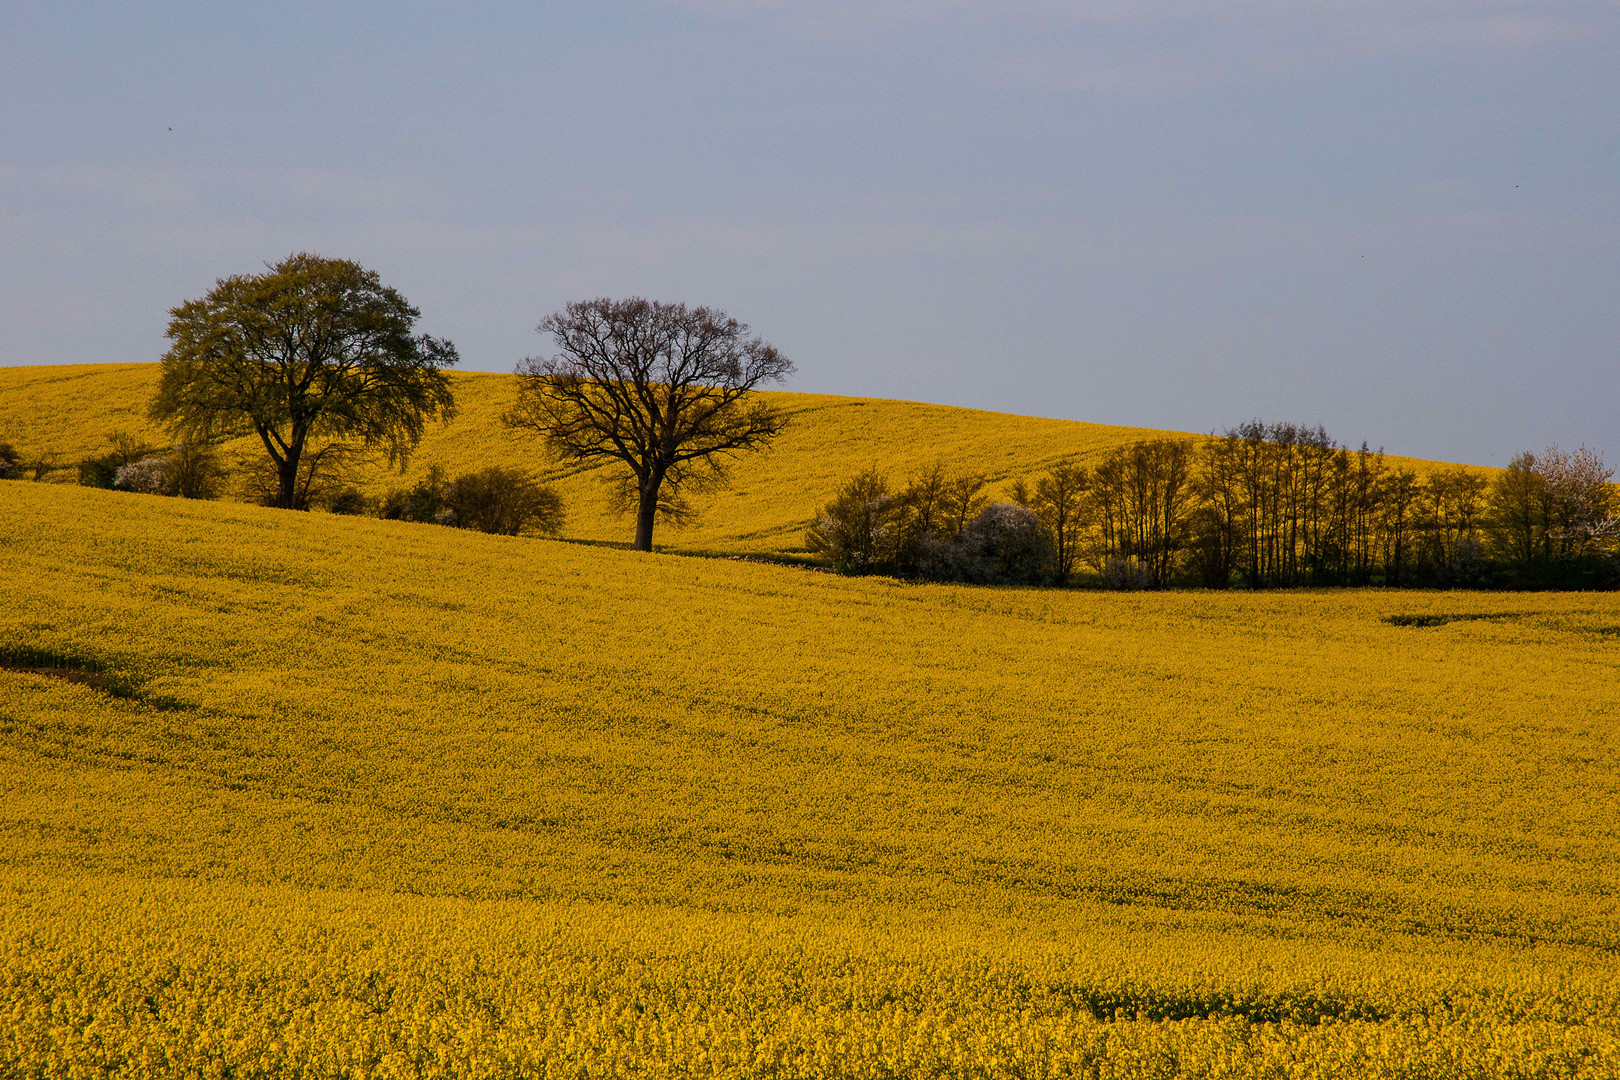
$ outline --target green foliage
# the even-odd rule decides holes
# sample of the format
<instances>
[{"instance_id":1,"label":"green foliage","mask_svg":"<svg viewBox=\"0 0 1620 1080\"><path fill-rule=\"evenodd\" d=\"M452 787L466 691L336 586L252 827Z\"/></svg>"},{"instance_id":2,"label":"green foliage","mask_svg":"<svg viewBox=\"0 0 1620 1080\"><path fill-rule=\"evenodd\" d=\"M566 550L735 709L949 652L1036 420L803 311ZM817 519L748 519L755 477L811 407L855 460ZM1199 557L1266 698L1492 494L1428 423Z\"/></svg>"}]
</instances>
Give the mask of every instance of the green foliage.
<instances>
[{"instance_id":1,"label":"green foliage","mask_svg":"<svg viewBox=\"0 0 1620 1080\"><path fill-rule=\"evenodd\" d=\"M817 518L806 534L805 542L810 551L826 556L840 573L855 574L891 570L898 555L904 506L875 468L869 468L850 479Z\"/></svg>"},{"instance_id":2,"label":"green foliage","mask_svg":"<svg viewBox=\"0 0 1620 1080\"><path fill-rule=\"evenodd\" d=\"M384 496L378 507L378 516L386 519L435 523L497 534L517 535L525 531L548 536L559 535L564 519L563 503L554 489L536 481L521 469L492 466L450 479L442 466L432 465L424 478L410 489L395 489Z\"/></svg>"},{"instance_id":3,"label":"green foliage","mask_svg":"<svg viewBox=\"0 0 1620 1080\"><path fill-rule=\"evenodd\" d=\"M840 573L857 574L880 572L938 580L994 584L1047 582L1053 573L1054 555L1051 539L1039 517L1025 506L990 502L983 490L987 481L978 473L948 474L942 462L925 467L902 492L894 493L885 477L871 468L850 479L831 502L825 506L805 535L807 548L827 558Z\"/></svg>"},{"instance_id":4,"label":"green foliage","mask_svg":"<svg viewBox=\"0 0 1620 1080\"><path fill-rule=\"evenodd\" d=\"M442 466L435 464L429 467L425 476L409 489L394 489L384 495L378 507L378 516L385 519L421 522L442 522L449 482L446 472Z\"/></svg>"},{"instance_id":5,"label":"green foliage","mask_svg":"<svg viewBox=\"0 0 1620 1080\"><path fill-rule=\"evenodd\" d=\"M451 481L442 501L449 512L449 524L481 531L514 536L526 530L549 536L560 535L564 517L561 499L551 487L540 484L521 470L491 466L477 472L464 474Z\"/></svg>"},{"instance_id":6,"label":"green foliage","mask_svg":"<svg viewBox=\"0 0 1620 1080\"><path fill-rule=\"evenodd\" d=\"M219 460L218 452L208 445L192 441L183 441L175 446L168 456L167 493L190 499L217 499L229 474Z\"/></svg>"},{"instance_id":7,"label":"green foliage","mask_svg":"<svg viewBox=\"0 0 1620 1080\"><path fill-rule=\"evenodd\" d=\"M985 584L1044 584L1052 579L1054 564L1054 551L1050 533L1037 515L1026 507L1008 503L992 503L983 507L952 541L936 541L926 550L921 566L922 575L933 579Z\"/></svg>"},{"instance_id":8,"label":"green foliage","mask_svg":"<svg viewBox=\"0 0 1620 1080\"><path fill-rule=\"evenodd\" d=\"M269 273L222 278L205 297L173 308L167 333L172 342L148 414L183 439L205 442L250 433L259 438L278 475L274 504L288 509L308 504L307 484L300 495L300 464L310 440L353 443L385 450L390 463L401 463L420 439L428 420L453 416L455 402L444 370L458 361L449 341L411 333L420 312L372 272L353 262L298 253L269 268Z\"/></svg>"},{"instance_id":9,"label":"green foliage","mask_svg":"<svg viewBox=\"0 0 1620 1080\"><path fill-rule=\"evenodd\" d=\"M1552 447L1540 455L1526 452L1515 457L1490 483L1485 499L1484 523L1491 551L1508 569L1518 583L1534 586L1585 587L1609 585L1620 536L1620 497L1611 481L1615 470L1584 447L1571 454Z\"/></svg>"},{"instance_id":10,"label":"green foliage","mask_svg":"<svg viewBox=\"0 0 1620 1080\"><path fill-rule=\"evenodd\" d=\"M119 469L142 459L156 455L160 452L159 448L122 430L109 433L107 439L112 448L104 454L87 456L80 461L77 467L79 483L84 486L110 489L115 486Z\"/></svg>"},{"instance_id":11,"label":"green foliage","mask_svg":"<svg viewBox=\"0 0 1620 1080\"><path fill-rule=\"evenodd\" d=\"M331 513L348 516L363 514L367 508L367 499L357 487L350 485L339 489L326 500L326 508Z\"/></svg>"}]
</instances>

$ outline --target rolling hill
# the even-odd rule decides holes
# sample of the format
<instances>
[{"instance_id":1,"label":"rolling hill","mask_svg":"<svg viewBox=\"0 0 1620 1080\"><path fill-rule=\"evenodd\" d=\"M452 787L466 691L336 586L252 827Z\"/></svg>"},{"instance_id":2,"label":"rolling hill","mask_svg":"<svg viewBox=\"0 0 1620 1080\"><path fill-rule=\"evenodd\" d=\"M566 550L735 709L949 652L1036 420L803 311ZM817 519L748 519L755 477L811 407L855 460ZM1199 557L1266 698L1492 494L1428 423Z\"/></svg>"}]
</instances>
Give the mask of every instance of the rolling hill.
<instances>
[{"instance_id":1,"label":"rolling hill","mask_svg":"<svg viewBox=\"0 0 1620 1080\"><path fill-rule=\"evenodd\" d=\"M1387 591L1121 594L914 585L351 518L25 482L0 483L0 983L0 1071L8 1075L453 1076L1613 1076L1620 1067L1620 682L1620 600L1613 594L1487 595Z\"/></svg>"},{"instance_id":2,"label":"rolling hill","mask_svg":"<svg viewBox=\"0 0 1620 1080\"><path fill-rule=\"evenodd\" d=\"M873 465L898 482L934 461L988 475L993 493L1065 460L1091 461L1119 446L1143 439L1183 433L1029 417L910 402L790 393L767 394L793 415L793 422L771 451L738 460L729 486L701 500L698 520L680 529L661 523L656 539L664 549L756 554L802 550L804 529L847 478ZM608 512L601 469L561 471L547 461L534 440L503 428L498 420L514 395L512 375L456 373L453 377L461 414L448 425L429 431L403 476L378 466L359 475L359 485L372 495L415 482L435 463L454 474L493 464L522 467L546 477L562 493L568 513L567 538L597 542L629 542L634 523ZM145 420L145 408L158 374L156 364L0 368L0 439L30 452L51 451L65 463L106 450L109 433L123 430L161 444L164 434ZM263 456L255 441L243 438L223 448L226 460ZM1434 463L1392 459L1424 471Z\"/></svg>"}]
</instances>

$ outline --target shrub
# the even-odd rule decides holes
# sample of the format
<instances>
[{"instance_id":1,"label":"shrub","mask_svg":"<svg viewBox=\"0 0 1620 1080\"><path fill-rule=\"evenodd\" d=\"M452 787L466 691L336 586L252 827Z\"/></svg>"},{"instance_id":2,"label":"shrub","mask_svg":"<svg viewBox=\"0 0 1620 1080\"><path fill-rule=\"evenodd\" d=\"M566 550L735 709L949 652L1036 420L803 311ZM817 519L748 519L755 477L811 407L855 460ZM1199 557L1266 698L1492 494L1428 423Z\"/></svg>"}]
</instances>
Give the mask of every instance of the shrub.
<instances>
[{"instance_id":1,"label":"shrub","mask_svg":"<svg viewBox=\"0 0 1620 1080\"><path fill-rule=\"evenodd\" d=\"M1049 533L1035 513L1026 507L1007 503L994 503L982 509L964 530L961 543L978 558L982 580L1010 583L1039 583L1048 580L1053 573L1054 551Z\"/></svg>"},{"instance_id":2,"label":"shrub","mask_svg":"<svg viewBox=\"0 0 1620 1080\"><path fill-rule=\"evenodd\" d=\"M228 473L220 464L217 453L211 447L199 442L184 441L175 445L167 459L168 467L167 483L164 493L190 499L218 499Z\"/></svg>"},{"instance_id":3,"label":"shrub","mask_svg":"<svg viewBox=\"0 0 1620 1080\"><path fill-rule=\"evenodd\" d=\"M904 508L902 500L891 492L887 482L875 469L868 469L849 481L833 501L826 506L806 534L806 543L810 550L828 556L837 572L849 574L871 573L891 568L901 539L901 520Z\"/></svg>"},{"instance_id":4,"label":"shrub","mask_svg":"<svg viewBox=\"0 0 1620 1080\"><path fill-rule=\"evenodd\" d=\"M359 515L365 513L368 501L357 487L347 486L329 496L326 501L326 507L330 513L342 515Z\"/></svg>"},{"instance_id":5,"label":"shrub","mask_svg":"<svg viewBox=\"0 0 1620 1080\"><path fill-rule=\"evenodd\" d=\"M167 455L150 454L116 467L111 486L116 489L193 499L214 499L220 495L223 480L228 475L219 463L217 453L205 444L182 441ZM88 459L80 464L81 483L88 472L93 480L99 480L111 460L117 457L116 453L99 459Z\"/></svg>"},{"instance_id":6,"label":"shrub","mask_svg":"<svg viewBox=\"0 0 1620 1080\"><path fill-rule=\"evenodd\" d=\"M40 450L25 458L22 452L9 443L0 443L0 479L30 479L41 482L50 474L62 468L58 453L48 449Z\"/></svg>"},{"instance_id":7,"label":"shrub","mask_svg":"<svg viewBox=\"0 0 1620 1080\"><path fill-rule=\"evenodd\" d=\"M522 470L491 466L480 471L459 476L445 489L441 511L446 519L444 523L494 534L517 535L526 529L552 536L560 535L564 517L561 499L553 489L537 482Z\"/></svg>"},{"instance_id":8,"label":"shrub","mask_svg":"<svg viewBox=\"0 0 1620 1080\"><path fill-rule=\"evenodd\" d=\"M922 560L921 570L924 576L940 580L953 580L985 584L1038 584L1052 580L1055 558L1050 534L1034 512L1022 506L1006 503L995 503L984 507L966 525L954 541L936 542Z\"/></svg>"},{"instance_id":9,"label":"shrub","mask_svg":"<svg viewBox=\"0 0 1620 1080\"><path fill-rule=\"evenodd\" d=\"M150 456L117 468L113 487L118 489L150 494L163 494L168 481L169 463L167 459L159 456Z\"/></svg>"},{"instance_id":10,"label":"shrub","mask_svg":"<svg viewBox=\"0 0 1620 1080\"><path fill-rule=\"evenodd\" d=\"M944 463L935 463L921 472L898 494L874 468L866 470L846 483L834 500L825 506L805 535L808 549L829 557L836 571L847 574L890 573L900 576L988 583L1035 583L1050 580L1056 567L1051 533L1036 514L1024 506L1005 503L987 504L984 476L972 472L949 476Z\"/></svg>"},{"instance_id":11,"label":"shrub","mask_svg":"<svg viewBox=\"0 0 1620 1080\"><path fill-rule=\"evenodd\" d=\"M79 485L108 489L115 487L118 469L123 465L113 454L86 457L77 464L78 479Z\"/></svg>"},{"instance_id":12,"label":"shrub","mask_svg":"<svg viewBox=\"0 0 1620 1080\"><path fill-rule=\"evenodd\" d=\"M449 486L447 475L440 465L429 466L426 476L410 489L393 489L384 496L378 508L378 516L390 520L400 520L422 522L435 522L444 507L444 500Z\"/></svg>"},{"instance_id":13,"label":"shrub","mask_svg":"<svg viewBox=\"0 0 1620 1080\"><path fill-rule=\"evenodd\" d=\"M443 467L434 464L422 480L408 490L396 489L386 494L377 506L377 515L385 519L427 522L513 536L526 531L555 536L559 535L565 518L561 498L551 487L539 483L522 470L493 466L449 480Z\"/></svg>"},{"instance_id":14,"label":"shrub","mask_svg":"<svg viewBox=\"0 0 1620 1080\"><path fill-rule=\"evenodd\" d=\"M78 481L81 485L109 489L115 487L118 470L122 467L159 453L159 449L135 438L126 432L119 431L108 435L111 451L102 455L95 455L82 459L77 465Z\"/></svg>"}]
</instances>

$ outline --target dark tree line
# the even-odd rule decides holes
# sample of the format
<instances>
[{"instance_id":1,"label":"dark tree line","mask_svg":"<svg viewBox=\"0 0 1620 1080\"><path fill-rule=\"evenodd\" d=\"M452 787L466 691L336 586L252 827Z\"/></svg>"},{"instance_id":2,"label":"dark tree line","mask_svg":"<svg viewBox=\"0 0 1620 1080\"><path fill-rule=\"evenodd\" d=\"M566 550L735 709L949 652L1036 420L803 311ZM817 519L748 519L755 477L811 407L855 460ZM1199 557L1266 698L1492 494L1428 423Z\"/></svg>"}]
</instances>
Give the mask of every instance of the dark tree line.
<instances>
[{"instance_id":1,"label":"dark tree line","mask_svg":"<svg viewBox=\"0 0 1620 1080\"><path fill-rule=\"evenodd\" d=\"M990 503L981 474L947 475L943 465L933 466L896 491L873 470L851 480L811 526L806 543L843 571L939 579L1065 583L1079 570L1089 570L1105 587L1147 588L1181 585L1270 587L1343 585L1611 587L1620 583L1620 497L1601 458L1585 450L1521 455L1491 479L1461 466L1420 474L1369 449L1340 446L1321 428L1252 422L1204 439L1150 439L1116 449L1089 466L1066 462L1030 482L1014 482L1004 503Z\"/></svg>"},{"instance_id":2,"label":"dark tree line","mask_svg":"<svg viewBox=\"0 0 1620 1080\"><path fill-rule=\"evenodd\" d=\"M1048 530L1028 507L989 502L984 475L973 473L949 474L942 463L924 469L905 488L895 489L873 469L850 480L807 531L807 546L829 558L838 570L848 573L889 573L902 576L987 583L1037 583L1049 577L1055 555Z\"/></svg>"}]
</instances>

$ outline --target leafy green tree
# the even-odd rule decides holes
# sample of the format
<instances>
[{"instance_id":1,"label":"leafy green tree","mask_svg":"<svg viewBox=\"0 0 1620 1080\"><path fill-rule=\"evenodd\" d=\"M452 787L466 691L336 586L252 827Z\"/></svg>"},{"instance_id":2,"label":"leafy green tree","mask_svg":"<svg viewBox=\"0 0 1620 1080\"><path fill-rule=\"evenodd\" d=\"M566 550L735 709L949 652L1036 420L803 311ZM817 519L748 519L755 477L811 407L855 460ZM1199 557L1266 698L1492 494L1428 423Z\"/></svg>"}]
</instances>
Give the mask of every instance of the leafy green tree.
<instances>
[{"instance_id":1,"label":"leafy green tree","mask_svg":"<svg viewBox=\"0 0 1620 1080\"><path fill-rule=\"evenodd\" d=\"M886 479L872 467L848 481L833 500L822 510L806 533L806 545L812 551L828 556L838 572L852 574L878 572L892 567L902 535L902 526L906 508L904 500L892 492Z\"/></svg>"},{"instance_id":2,"label":"leafy green tree","mask_svg":"<svg viewBox=\"0 0 1620 1080\"><path fill-rule=\"evenodd\" d=\"M148 412L181 439L205 442L247 433L256 434L273 464L277 481L274 505L299 509L300 467L310 441L340 440L386 451L390 463L403 463L431 419L450 419L455 403L445 369L458 362L451 342L412 332L420 311L358 263L302 253L289 257L261 274L221 278L205 297L173 308L167 334L173 343L162 361L159 385Z\"/></svg>"},{"instance_id":3,"label":"leafy green tree","mask_svg":"<svg viewBox=\"0 0 1620 1080\"><path fill-rule=\"evenodd\" d=\"M1521 566L1531 566L1544 556L1550 529L1551 503L1545 478L1540 471L1535 454L1526 452L1514 457L1507 466L1492 479L1487 497L1487 526L1493 554L1501 560Z\"/></svg>"}]
</instances>

